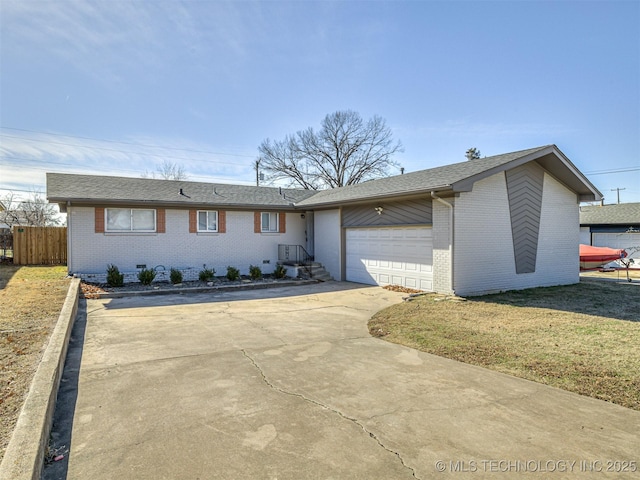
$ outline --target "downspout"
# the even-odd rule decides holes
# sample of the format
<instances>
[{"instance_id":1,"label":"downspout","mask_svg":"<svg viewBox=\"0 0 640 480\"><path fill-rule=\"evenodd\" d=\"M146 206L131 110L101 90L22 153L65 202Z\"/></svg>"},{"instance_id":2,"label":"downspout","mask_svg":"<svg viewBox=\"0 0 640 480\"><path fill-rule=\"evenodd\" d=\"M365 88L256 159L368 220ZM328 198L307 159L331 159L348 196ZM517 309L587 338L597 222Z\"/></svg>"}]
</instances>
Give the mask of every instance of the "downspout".
<instances>
[{"instance_id":1,"label":"downspout","mask_svg":"<svg viewBox=\"0 0 640 480\"><path fill-rule=\"evenodd\" d=\"M450 280L450 286L452 293L455 293L454 284L454 260L453 256L454 250L453 251L454 239L454 209L453 205L439 197L437 195L433 190L431 193L432 200L433 199L444 205L448 207L449 211L449 240L450 238L449 246Z\"/></svg>"},{"instance_id":2,"label":"downspout","mask_svg":"<svg viewBox=\"0 0 640 480\"><path fill-rule=\"evenodd\" d=\"M68 274L72 273L71 253L72 251L71 220L72 215L71 214L71 201L67 201L67 266Z\"/></svg>"}]
</instances>

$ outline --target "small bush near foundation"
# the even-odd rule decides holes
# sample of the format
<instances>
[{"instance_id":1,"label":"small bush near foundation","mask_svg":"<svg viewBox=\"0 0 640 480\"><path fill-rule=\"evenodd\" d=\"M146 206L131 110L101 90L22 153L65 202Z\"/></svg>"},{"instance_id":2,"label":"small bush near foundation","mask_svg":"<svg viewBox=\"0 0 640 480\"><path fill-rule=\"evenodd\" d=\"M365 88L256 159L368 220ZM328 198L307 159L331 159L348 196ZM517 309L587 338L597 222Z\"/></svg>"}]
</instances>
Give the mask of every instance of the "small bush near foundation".
<instances>
[{"instance_id":1,"label":"small bush near foundation","mask_svg":"<svg viewBox=\"0 0 640 480\"><path fill-rule=\"evenodd\" d=\"M256 280L262 278L262 272L259 266L250 265L249 270L249 275L251 279L252 280Z\"/></svg>"},{"instance_id":2,"label":"small bush near foundation","mask_svg":"<svg viewBox=\"0 0 640 480\"><path fill-rule=\"evenodd\" d=\"M287 272L287 270L283 265L279 264L278 264L275 269L273 273L273 274L276 279L281 279L285 277Z\"/></svg>"},{"instance_id":3,"label":"small bush near foundation","mask_svg":"<svg viewBox=\"0 0 640 480\"><path fill-rule=\"evenodd\" d=\"M228 280L233 281L238 280L240 277L240 273L238 269L234 267L230 266L227 267L227 272L226 276Z\"/></svg>"},{"instance_id":4,"label":"small bush near foundation","mask_svg":"<svg viewBox=\"0 0 640 480\"><path fill-rule=\"evenodd\" d=\"M146 268L141 270L138 274L138 278L140 282L144 285L150 285L153 281L155 278L156 274L155 270L151 269L146 269Z\"/></svg>"},{"instance_id":5,"label":"small bush near foundation","mask_svg":"<svg viewBox=\"0 0 640 480\"><path fill-rule=\"evenodd\" d=\"M215 269L212 268L207 270L206 265L202 267L204 268L199 273L199 280L203 282L208 282L212 281L215 275Z\"/></svg>"},{"instance_id":6,"label":"small bush near foundation","mask_svg":"<svg viewBox=\"0 0 640 480\"><path fill-rule=\"evenodd\" d=\"M173 285L182 283L183 277L182 272L176 269L172 268L170 270L170 280Z\"/></svg>"},{"instance_id":7,"label":"small bush near foundation","mask_svg":"<svg viewBox=\"0 0 640 480\"><path fill-rule=\"evenodd\" d=\"M106 279L109 286L114 287L119 287L123 286L124 281L124 274L120 273L118 267L110 263L107 268L107 275Z\"/></svg>"}]
</instances>

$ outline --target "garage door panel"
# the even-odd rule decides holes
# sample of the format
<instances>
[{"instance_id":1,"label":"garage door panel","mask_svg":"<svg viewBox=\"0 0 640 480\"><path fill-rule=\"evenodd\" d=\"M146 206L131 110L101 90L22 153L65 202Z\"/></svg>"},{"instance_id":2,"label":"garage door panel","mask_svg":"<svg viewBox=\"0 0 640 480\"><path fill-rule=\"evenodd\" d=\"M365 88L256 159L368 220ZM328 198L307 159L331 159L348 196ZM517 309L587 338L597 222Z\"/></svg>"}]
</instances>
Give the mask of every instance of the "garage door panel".
<instances>
[{"instance_id":1,"label":"garage door panel","mask_svg":"<svg viewBox=\"0 0 640 480\"><path fill-rule=\"evenodd\" d=\"M394 284L422 290L431 291L433 283L432 274L432 233L430 227L409 227L405 228L363 228L346 230L346 280L369 284L377 284L381 285Z\"/></svg>"},{"instance_id":2,"label":"garage door panel","mask_svg":"<svg viewBox=\"0 0 640 480\"><path fill-rule=\"evenodd\" d=\"M618 249L621 248L628 248L634 246L640 246L640 233L593 233L593 245Z\"/></svg>"},{"instance_id":3,"label":"garage door panel","mask_svg":"<svg viewBox=\"0 0 640 480\"><path fill-rule=\"evenodd\" d=\"M424 273L433 273L433 269L432 265L428 265L420 264L419 266L419 270Z\"/></svg>"}]
</instances>

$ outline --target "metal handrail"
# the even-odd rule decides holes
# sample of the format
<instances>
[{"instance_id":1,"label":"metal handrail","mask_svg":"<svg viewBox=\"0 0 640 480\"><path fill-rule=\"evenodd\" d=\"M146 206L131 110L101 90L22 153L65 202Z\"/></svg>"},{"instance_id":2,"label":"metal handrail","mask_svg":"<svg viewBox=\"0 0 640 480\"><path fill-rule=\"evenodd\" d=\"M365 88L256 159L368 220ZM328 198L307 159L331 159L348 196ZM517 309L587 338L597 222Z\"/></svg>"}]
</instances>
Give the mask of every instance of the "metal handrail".
<instances>
[{"instance_id":1,"label":"metal handrail","mask_svg":"<svg viewBox=\"0 0 640 480\"><path fill-rule=\"evenodd\" d=\"M303 246L299 245L292 245L278 244L278 260L284 262L294 262L302 266L308 273L310 277L313 277L311 265L314 259L314 257L307 252Z\"/></svg>"}]
</instances>

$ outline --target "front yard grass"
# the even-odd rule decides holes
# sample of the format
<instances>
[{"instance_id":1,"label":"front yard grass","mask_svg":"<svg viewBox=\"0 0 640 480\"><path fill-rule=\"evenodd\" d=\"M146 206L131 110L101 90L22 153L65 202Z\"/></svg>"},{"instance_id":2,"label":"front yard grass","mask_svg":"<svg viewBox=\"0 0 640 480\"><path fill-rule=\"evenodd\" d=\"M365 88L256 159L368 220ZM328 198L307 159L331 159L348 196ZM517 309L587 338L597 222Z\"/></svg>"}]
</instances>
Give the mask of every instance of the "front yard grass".
<instances>
[{"instance_id":1,"label":"front yard grass","mask_svg":"<svg viewBox=\"0 0 640 480\"><path fill-rule=\"evenodd\" d=\"M640 410L640 286L590 280L569 286L539 288L464 299L430 294L388 308L376 314L369 322L369 331L373 335L426 352L494 370Z\"/></svg>"},{"instance_id":2,"label":"front yard grass","mask_svg":"<svg viewBox=\"0 0 640 480\"><path fill-rule=\"evenodd\" d=\"M67 270L65 266L48 266L22 267L10 265L0 265L0 459L3 457L34 374L59 315L68 291L70 280L66 278Z\"/></svg>"}]
</instances>

